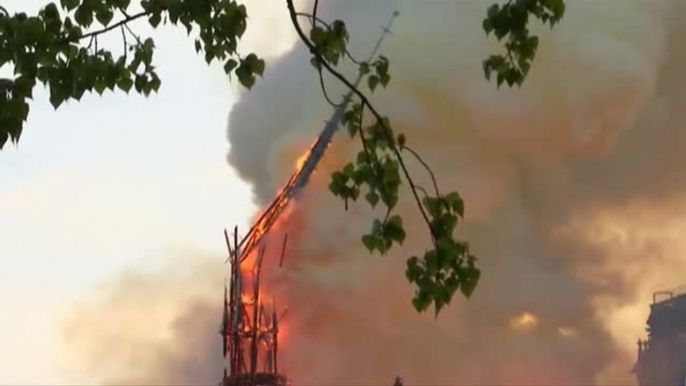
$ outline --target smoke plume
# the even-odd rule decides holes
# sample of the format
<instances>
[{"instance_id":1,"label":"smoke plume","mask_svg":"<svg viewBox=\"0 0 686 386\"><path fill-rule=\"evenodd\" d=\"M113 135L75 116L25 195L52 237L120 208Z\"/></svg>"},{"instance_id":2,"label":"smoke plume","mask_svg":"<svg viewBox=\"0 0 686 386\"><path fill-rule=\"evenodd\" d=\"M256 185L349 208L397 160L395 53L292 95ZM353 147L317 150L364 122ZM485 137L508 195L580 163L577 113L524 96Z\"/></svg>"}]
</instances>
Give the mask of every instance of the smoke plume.
<instances>
[{"instance_id":1,"label":"smoke plume","mask_svg":"<svg viewBox=\"0 0 686 386\"><path fill-rule=\"evenodd\" d=\"M552 32L540 27L541 47L532 75L521 89L498 90L481 77L480 60L497 48L482 35L483 3L445 2L377 1L364 7L340 2L322 3L321 16L346 19L351 29L352 51L364 57L393 9L401 14L382 50L392 61L392 87L374 100L434 169L443 189L459 189L467 203L467 220L460 230L479 255L484 277L472 301L457 300L439 319L415 315L409 302L412 292L403 275L404 258L419 253L428 240L422 222L407 199L403 207L411 235L403 249L386 257L368 257L358 241L372 219L363 204L348 211L327 192L328 172L344 164L358 148L340 135L327 161L297 205L298 245L291 248L285 290L292 308L289 344L283 354L295 381L304 384L379 384L399 374L413 384L473 383L558 383L631 382L632 346L646 317L645 312L625 313L660 286L680 284L677 277L669 277L673 266L683 266L678 231L678 213L683 208L679 149L686 140L680 132L683 76L676 71L682 51L677 44L677 2L571 2L564 22ZM306 68L307 52L297 50L272 65L269 77L235 106L229 123L230 161L254 187L259 201L266 204L290 169L282 167L316 135L328 113L320 98L317 76ZM517 318L537 322L515 329ZM329 94L340 95L340 89L330 80Z\"/></svg>"},{"instance_id":2,"label":"smoke plume","mask_svg":"<svg viewBox=\"0 0 686 386\"><path fill-rule=\"evenodd\" d=\"M84 374L103 384L130 385L175 385L216 384L221 377L223 365L219 331L222 306L223 260L220 255L210 260L196 252L173 260L160 273L125 271L102 286L92 299L87 299L74 306L69 318L65 322L64 337L73 359L70 370L75 379L84 379Z\"/></svg>"},{"instance_id":3,"label":"smoke plume","mask_svg":"<svg viewBox=\"0 0 686 386\"><path fill-rule=\"evenodd\" d=\"M471 300L458 298L437 318L415 313L410 303L412 289L404 277L405 258L422 252L428 241L427 231L407 194L399 203L410 235L402 248L385 257L369 256L359 241L374 218L365 204L353 205L348 212L327 190L328 175L356 154L357 144L340 134L310 184L299 198L286 226L290 245L284 268L273 272L271 289L291 307L281 361L296 384L388 384L399 374L410 384L554 384L631 383L635 341L642 334L651 292L684 283L678 272L686 267L683 218L686 210L686 131L686 80L680 68L686 57L680 27L686 7L681 1L568 2L567 16L556 29L534 28L541 38L540 49L531 74L521 89L497 89L483 79L480 61L499 47L484 36L480 25L487 4L481 2L425 1L321 2L319 16L345 19L351 32L351 51L361 57L368 53L394 9L401 13L381 51L391 59L392 84L373 101L432 167L443 190L459 190L468 206L465 222L458 229L478 256L484 277ZM308 52L297 48L271 63L264 77L231 111L228 134L231 147L229 162L253 187L257 202L267 204L291 171L293 162L318 133L331 111L322 99L316 72L308 65ZM115 332L135 336L112 326L107 347L144 356L130 379L201 383L221 375L215 320L219 322L220 287L215 286L212 294L175 299L174 310L184 310L163 344L135 340L136 348L126 346ZM171 303L171 292L154 296L143 290L144 304ZM343 88L327 78L329 95L342 95ZM428 182L420 167L412 166L422 186ZM166 277L150 287L153 294L165 286ZM125 366L136 356L112 358ZM129 293L133 287L124 286L112 293Z\"/></svg>"}]
</instances>

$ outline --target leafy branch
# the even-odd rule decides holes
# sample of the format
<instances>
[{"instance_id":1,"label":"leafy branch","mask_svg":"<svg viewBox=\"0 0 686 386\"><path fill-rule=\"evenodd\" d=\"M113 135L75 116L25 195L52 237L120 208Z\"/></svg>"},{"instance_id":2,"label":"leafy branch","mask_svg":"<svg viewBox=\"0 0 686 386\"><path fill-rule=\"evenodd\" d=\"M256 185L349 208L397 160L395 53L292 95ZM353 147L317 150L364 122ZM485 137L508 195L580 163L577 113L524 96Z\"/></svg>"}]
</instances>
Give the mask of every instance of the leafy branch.
<instances>
[{"instance_id":1,"label":"leafy branch","mask_svg":"<svg viewBox=\"0 0 686 386\"><path fill-rule=\"evenodd\" d=\"M402 217L393 213L398 200L399 188L401 184L400 171L409 186L416 205L429 231L432 245L421 258L414 256L407 260L406 278L415 285L414 306L421 313L433 304L436 315L447 305L459 289L466 298L472 294L480 277L480 271L476 266L476 258L470 251L468 243L455 239L454 234L457 224L464 216L464 203L457 191L441 195L435 174L418 153L406 144L407 140L403 134L395 136L388 118L381 115L362 91L336 69L341 58L348 56L358 65L361 76L366 76L367 85L372 94L379 84L385 88L390 81L389 62L384 56L364 62L356 62L347 50L348 37L344 22L340 20L327 23L316 16L317 2L310 14L296 11L292 0L286 0L292 23L300 39L312 54L311 62L317 69L324 94L327 98L322 75L324 69L354 93L358 101L346 110L342 123L353 138L358 132L362 147L355 161L347 164L342 170L333 173L329 187L333 194L343 199L347 210L349 200L356 201L365 187L367 189L366 200L373 209L381 201L386 207L386 218L373 220L371 233L362 236L362 242L372 252L387 253L394 243L402 244L406 237ZM530 36L527 26L529 13L552 26L564 15L563 0L511 0L502 7L495 5L489 8L483 27L487 34L494 31L499 40L507 36L506 56L493 55L484 61L485 76L489 79L492 72L496 71L498 88L505 80L511 86L521 84L528 73L538 45L538 37ZM430 175L435 194L431 197L425 189L418 186L409 172L402 151L406 151L416 159ZM298 20L298 16L310 19L312 27L308 37ZM362 125L365 110L373 115L373 122L366 126Z\"/></svg>"},{"instance_id":2,"label":"leafy branch","mask_svg":"<svg viewBox=\"0 0 686 386\"><path fill-rule=\"evenodd\" d=\"M334 172L329 187L334 194L344 200L347 208L349 200L356 201L363 187L367 189L366 199L373 209L381 201L386 207L386 218L374 220L371 233L362 236L362 242L372 252L387 253L394 243L402 244L406 237L402 216L393 213L398 201L399 188L401 184L400 171L409 186L418 209L428 228L433 247L426 252L423 258L411 257L407 262L406 276L416 287L413 305L420 313L433 304L437 315L459 288L465 296L470 296L478 281L480 272L474 263L476 259L470 254L465 243L454 240L452 231L463 214L463 203L457 192L452 192L444 198L440 195L435 178L431 170L415 151L408 149L426 168L431 174L437 196L431 197L425 194L424 199L420 198L417 186L409 172L401 150L407 149L405 135L395 137L388 118L381 115L363 92L335 68L340 58L346 55L347 34L341 34L345 29L344 21L336 20L332 24L338 28L321 29L316 26L311 29L308 38L298 20L298 16L304 16L316 21L314 16L296 11L292 0L287 0L291 20L300 39L308 48L313 55L312 60L318 70L324 69L348 88L359 100L345 112L343 122L352 138L358 133L363 149L358 155L356 161L347 164L342 171ZM388 58L381 56L371 63L362 61L359 66L360 75L367 76L367 85L372 93L380 83L385 88L390 81ZM373 115L373 124L363 128L363 115L366 110Z\"/></svg>"},{"instance_id":3,"label":"leafy branch","mask_svg":"<svg viewBox=\"0 0 686 386\"><path fill-rule=\"evenodd\" d=\"M18 142L29 113L28 100L32 98L34 88L39 81L49 89L51 105L56 109L68 100L80 100L86 92L102 93L119 89L127 93L132 89L146 96L158 91L161 82L153 62L155 46L152 38L141 39L130 27L133 22L144 19L155 29L163 22L184 26L189 34L195 29L199 35L195 40L196 53L202 51L208 65L215 60L223 61L226 74L234 73L242 85L249 89L255 84L256 77L263 74L265 63L253 53L242 58L237 51L237 45L247 26L247 9L233 0L144 0L140 2L143 11L129 15L130 0L60 0L59 5L51 1L33 17L21 12L11 16L4 8L0 9L0 67L9 64L14 68L14 77L0 79L0 151L8 140ZM110 50L99 48L98 37L117 29L121 30L124 51L117 59ZM128 44L126 32L135 38L136 44ZM102 28L89 32L84 31L98 23ZM116 14L123 15L119 21L113 21Z\"/></svg>"},{"instance_id":4,"label":"leafy branch","mask_svg":"<svg viewBox=\"0 0 686 386\"><path fill-rule=\"evenodd\" d=\"M197 30L194 46L197 53L203 53L206 62L220 61L227 75L235 74L244 88L251 89L265 70L265 62L252 52L244 57L236 49L247 27L247 9L233 0L141 0L142 11L131 15L128 11L131 0L59 0L62 13L55 2L50 2L33 17L21 12L13 15L0 5L0 68L7 64L14 68L14 77L0 79L0 151L8 140L18 142L29 113L28 102L38 81L48 87L51 102L55 109L69 100L80 100L85 93L121 90L127 93L132 89L146 96L158 91L161 84L153 60L155 46L153 38L140 38L131 27L133 22L145 19L155 29L162 23L184 26L188 34ZM380 114L360 87L352 83L335 67L346 57L358 66L360 76L371 93L390 84L389 60L385 56L371 57L366 61L357 61L347 49L349 34L343 21L328 22L317 16L319 1L315 0L310 14L297 12L291 0L286 0L291 20L300 39L312 53L311 63L317 71L324 96L332 106L339 106L328 97L322 71L327 72L353 92L356 102L347 107L342 122L352 138L359 134L362 149L354 160L331 176L330 190L344 201L347 210L349 200L356 201L366 188L365 199L373 209L381 203L386 207L384 218L374 220L371 232L362 237L362 242L372 252L386 253L395 244L402 244L406 237L402 216L394 213L403 181L409 185L415 203L429 232L431 245L421 258L414 256L407 260L406 277L415 285L414 306L420 313L433 305L437 315L459 289L466 298L472 294L480 277L480 272L466 242L455 239L454 234L457 224L464 216L464 204L457 191L442 195L433 171L417 152L406 144L407 139L402 133L396 136L387 117ZM528 26L530 15L553 28L565 12L564 0L509 0L506 4L491 6L482 25L487 35L493 33L499 41L505 39L505 54L489 56L482 64L487 80L495 73L498 88L505 82L510 86L521 84L529 72L538 46L538 38L529 34ZM403 154L410 154L430 175L435 196L414 181L408 170ZM99 46L98 37L117 29L121 31L123 52L116 60L112 52ZM297 17L307 17L312 25L308 35L304 32ZM364 112L372 114L371 124L365 125ZM102 28L86 33L96 23ZM131 45L127 36L134 37ZM116 14L122 17L113 22Z\"/></svg>"},{"instance_id":5,"label":"leafy branch","mask_svg":"<svg viewBox=\"0 0 686 386\"><path fill-rule=\"evenodd\" d=\"M138 19L149 15L151 12L144 11L139 13L132 16L125 15L124 19L118 22L100 30L84 34L78 38L83 39L91 37L96 37L112 30L123 26Z\"/></svg>"},{"instance_id":6,"label":"leafy branch","mask_svg":"<svg viewBox=\"0 0 686 386\"><path fill-rule=\"evenodd\" d=\"M528 27L530 15L553 28L561 19L565 12L565 5L564 0L510 0L502 6L495 4L488 8L487 15L483 22L483 28L487 35L493 33L498 41L505 39L505 55L492 55L483 62L483 68L486 78L490 80L492 74L495 73L498 88L505 82L510 86L516 85L520 86L530 71L539 43L538 36L531 36Z\"/></svg>"}]
</instances>

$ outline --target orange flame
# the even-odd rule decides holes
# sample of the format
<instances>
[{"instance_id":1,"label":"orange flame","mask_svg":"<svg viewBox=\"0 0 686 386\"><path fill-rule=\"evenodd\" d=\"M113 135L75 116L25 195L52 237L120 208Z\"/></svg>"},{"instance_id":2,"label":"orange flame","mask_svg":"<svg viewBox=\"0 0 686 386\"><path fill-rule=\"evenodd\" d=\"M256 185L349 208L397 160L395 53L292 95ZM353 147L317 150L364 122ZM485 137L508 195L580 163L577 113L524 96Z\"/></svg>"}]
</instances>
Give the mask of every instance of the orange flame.
<instances>
[{"instance_id":1,"label":"orange flame","mask_svg":"<svg viewBox=\"0 0 686 386\"><path fill-rule=\"evenodd\" d=\"M278 191L275 199L260 215L257 221L247 236L247 243L244 247L244 252L251 254L253 250L270 229L284 223L291 213L293 209L288 210L290 201L293 196L293 189L296 184L307 161L317 141L314 141L307 150L296 160L294 172L289 179L286 185Z\"/></svg>"},{"instance_id":2,"label":"orange flame","mask_svg":"<svg viewBox=\"0 0 686 386\"><path fill-rule=\"evenodd\" d=\"M295 165L295 169L294 169L296 173L302 170L307 160L307 159L311 152L311 147L310 150L309 150L303 154L296 160Z\"/></svg>"},{"instance_id":3,"label":"orange flame","mask_svg":"<svg viewBox=\"0 0 686 386\"><path fill-rule=\"evenodd\" d=\"M282 345L288 338L288 328L281 320L283 310L275 309L275 301L269 284L279 285L275 283L266 283L270 280L260 273L259 294L254 293L257 276L257 269L265 273L265 266L259 267L257 263L264 251L259 248L263 238L269 231L277 231L283 228L292 214L294 209L291 199L294 195L294 190L302 177L302 172L316 144L316 140L295 162L294 171L285 186L279 190L274 201L266 208L262 212L248 234L241 243L242 252L238 262L243 284L241 291L241 301L246 312L250 324L259 331L269 331L278 328L278 340ZM270 250L267 255L263 256L263 263L274 258L274 250ZM276 326L273 319L275 313L277 318ZM257 320L253 320L256 315L260 315ZM248 331L252 327L245 326ZM256 294L259 300L254 298Z\"/></svg>"}]
</instances>

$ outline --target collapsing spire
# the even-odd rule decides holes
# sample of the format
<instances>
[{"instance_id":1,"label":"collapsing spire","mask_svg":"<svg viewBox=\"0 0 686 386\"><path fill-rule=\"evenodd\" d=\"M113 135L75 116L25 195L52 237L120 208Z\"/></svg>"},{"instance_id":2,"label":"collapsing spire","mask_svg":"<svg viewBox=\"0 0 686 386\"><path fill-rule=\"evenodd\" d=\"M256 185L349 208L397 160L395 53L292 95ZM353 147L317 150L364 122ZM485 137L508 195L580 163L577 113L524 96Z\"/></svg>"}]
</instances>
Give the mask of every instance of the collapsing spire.
<instances>
[{"instance_id":1,"label":"collapsing spire","mask_svg":"<svg viewBox=\"0 0 686 386\"><path fill-rule=\"evenodd\" d=\"M291 176L287 183L280 191L273 201L258 219L248 233L241 241L238 246L241 251L239 262L245 260L276 222L283 211L288 205L291 199L297 195L306 184L324 155L337 130L348 106L352 100L354 92L350 90L344 97L342 101L336 108L322 131L308 151L304 163ZM398 13L394 12L388 24L383 28L383 32L369 57L370 62L377 53L386 35L390 34L390 29L394 20ZM356 88L359 84L364 74L360 73L354 84Z\"/></svg>"},{"instance_id":2,"label":"collapsing spire","mask_svg":"<svg viewBox=\"0 0 686 386\"><path fill-rule=\"evenodd\" d=\"M243 293L244 276L240 269L242 265L256 248L261 245L264 237L271 229L283 211L307 183L322 158L340 124L347 107L352 100L354 92L350 90L336 108L321 133L308 151L304 162L291 176L287 183L239 243L236 229L234 229L233 247L226 229L224 233L229 253L227 260L231 265L231 276L229 282L229 296L227 301L227 290L225 284L224 297L224 309L221 329L224 358L229 357L229 373L224 369L223 386L253 386L257 385L284 386L288 384L287 378L278 373L278 345L279 323L286 311L278 318L275 301L269 314L265 309L264 301L260 299L260 276L265 250L263 244L258 254L252 277L253 291L250 301L245 300L251 297ZM375 56L398 13L394 12L392 17L377 42L370 56L369 62ZM278 266L282 266L287 240L286 234ZM354 84L357 88L364 74L360 73Z\"/></svg>"},{"instance_id":3,"label":"collapsing spire","mask_svg":"<svg viewBox=\"0 0 686 386\"><path fill-rule=\"evenodd\" d=\"M284 386L288 385L288 379L279 373L277 368L279 323L280 319L276 317L276 306L274 302L270 314L266 308L264 302L261 298L260 277L262 265L265 254L265 248L261 248L251 275L242 271L237 239L237 230L234 230L234 247L232 248L226 230L225 235L227 243L231 265L231 276L229 282L229 292L225 285L224 296L224 308L221 331L224 359L228 356L229 370L224 369L223 386L251 386L255 385ZM249 287L244 285L245 280L250 280L252 285L252 294L246 294L243 289Z\"/></svg>"}]
</instances>

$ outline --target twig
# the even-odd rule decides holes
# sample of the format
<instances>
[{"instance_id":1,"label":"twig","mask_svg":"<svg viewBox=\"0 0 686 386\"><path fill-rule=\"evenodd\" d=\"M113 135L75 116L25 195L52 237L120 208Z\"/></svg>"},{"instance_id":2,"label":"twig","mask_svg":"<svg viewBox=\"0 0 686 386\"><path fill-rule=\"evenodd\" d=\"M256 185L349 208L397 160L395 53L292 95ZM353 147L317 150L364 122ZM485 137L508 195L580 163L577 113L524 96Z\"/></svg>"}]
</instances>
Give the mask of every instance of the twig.
<instances>
[{"instance_id":1,"label":"twig","mask_svg":"<svg viewBox=\"0 0 686 386\"><path fill-rule=\"evenodd\" d=\"M332 101L328 95L323 77L323 72L322 74L321 66L318 66L318 71L320 83L321 88L324 96L327 101L333 108L337 108L340 107L341 103L337 104Z\"/></svg>"},{"instance_id":2,"label":"twig","mask_svg":"<svg viewBox=\"0 0 686 386\"><path fill-rule=\"evenodd\" d=\"M131 17L129 15L123 7L119 7L120 12L127 18Z\"/></svg>"},{"instance_id":3,"label":"twig","mask_svg":"<svg viewBox=\"0 0 686 386\"><path fill-rule=\"evenodd\" d=\"M123 25L121 28L121 32L123 41L124 51L124 60L126 60L127 56L128 49L128 45L125 30Z\"/></svg>"},{"instance_id":4,"label":"twig","mask_svg":"<svg viewBox=\"0 0 686 386\"><path fill-rule=\"evenodd\" d=\"M427 198L429 197L429 196L425 188L422 187L418 185L415 185L417 189L423 193L426 199Z\"/></svg>"},{"instance_id":5,"label":"twig","mask_svg":"<svg viewBox=\"0 0 686 386\"><path fill-rule=\"evenodd\" d=\"M409 151L424 167L427 170L431 177L437 197L441 198L441 196L435 176L432 170L419 154L411 148L407 146L403 146L403 149Z\"/></svg>"},{"instance_id":6,"label":"twig","mask_svg":"<svg viewBox=\"0 0 686 386\"><path fill-rule=\"evenodd\" d=\"M95 40L95 36L91 36L88 46L87 45L86 50L90 50L90 49L93 44Z\"/></svg>"},{"instance_id":7,"label":"twig","mask_svg":"<svg viewBox=\"0 0 686 386\"><path fill-rule=\"evenodd\" d=\"M359 122L358 130L360 137L366 156L367 160L367 164L372 168L372 172L376 174L376 178L380 180L379 163L375 153L373 158L372 155L368 149L367 145L367 141L364 134L363 127L363 117L365 105L361 105L360 117Z\"/></svg>"},{"instance_id":8,"label":"twig","mask_svg":"<svg viewBox=\"0 0 686 386\"><path fill-rule=\"evenodd\" d=\"M310 14L302 12L297 12L296 15L299 16L309 18L317 23L319 23L323 25L330 31L332 31L332 28L329 23L328 23L322 19L315 16L317 15L313 14ZM361 65L363 63L357 60L356 60L348 50L347 48L348 47L344 48L344 52L353 63L357 65Z\"/></svg>"},{"instance_id":9,"label":"twig","mask_svg":"<svg viewBox=\"0 0 686 386\"><path fill-rule=\"evenodd\" d=\"M93 36L97 36L117 28L130 22L145 16L149 14L146 10L142 12L126 18L101 30L91 32L83 35L78 38L83 39L88 38Z\"/></svg>"},{"instance_id":10,"label":"twig","mask_svg":"<svg viewBox=\"0 0 686 386\"><path fill-rule=\"evenodd\" d=\"M139 36L134 32L133 31L126 23L124 26L131 35L135 38L139 45L143 45L142 41L141 41Z\"/></svg>"},{"instance_id":11,"label":"twig","mask_svg":"<svg viewBox=\"0 0 686 386\"><path fill-rule=\"evenodd\" d=\"M315 0L313 7L311 22L313 28L314 27L315 21L316 19L317 21L317 13L319 2L319 0Z\"/></svg>"},{"instance_id":12,"label":"twig","mask_svg":"<svg viewBox=\"0 0 686 386\"><path fill-rule=\"evenodd\" d=\"M298 35L305 45L309 48L310 52L316 56L324 67L335 77L356 94L360 99L370 110L385 129L389 131L386 127L381 116L369 101L367 97L356 87L340 73L333 68L329 63L325 61L317 51L315 46L307 37L303 31L297 19L297 13L294 7L293 0L286 0L292 22ZM410 176L402 157L396 147L392 147L400 164L404 174L409 183L417 205L425 221L429 227L432 239L435 245L436 241L431 223L422 205L413 181Z\"/></svg>"}]
</instances>

